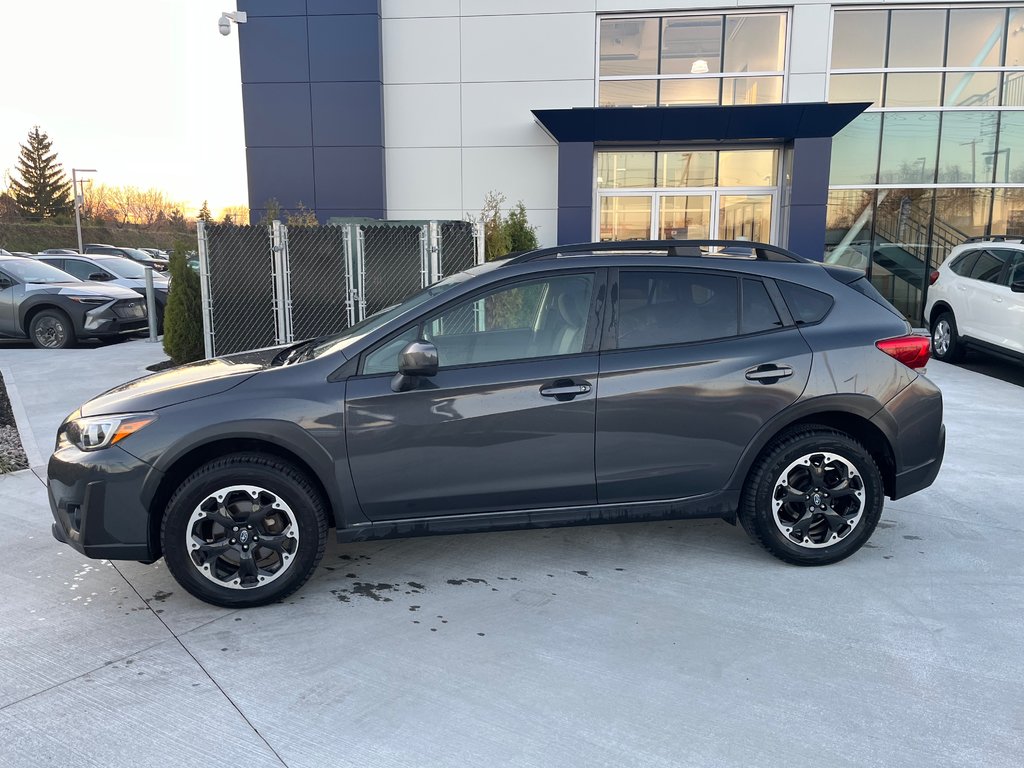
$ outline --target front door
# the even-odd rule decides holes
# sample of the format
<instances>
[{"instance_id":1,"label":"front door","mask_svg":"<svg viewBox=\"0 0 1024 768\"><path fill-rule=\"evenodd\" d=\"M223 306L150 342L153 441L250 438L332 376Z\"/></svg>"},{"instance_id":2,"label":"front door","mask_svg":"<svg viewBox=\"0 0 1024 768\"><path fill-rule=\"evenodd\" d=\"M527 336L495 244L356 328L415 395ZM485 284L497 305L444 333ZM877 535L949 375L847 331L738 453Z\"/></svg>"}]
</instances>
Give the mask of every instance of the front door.
<instances>
[{"instance_id":1,"label":"front door","mask_svg":"<svg viewBox=\"0 0 1024 768\"><path fill-rule=\"evenodd\" d=\"M0 270L0 334L17 335L16 318L16 299L17 283L9 276Z\"/></svg>"},{"instance_id":2,"label":"front door","mask_svg":"<svg viewBox=\"0 0 1024 768\"><path fill-rule=\"evenodd\" d=\"M721 491L749 441L768 420L798 399L810 372L811 352L796 327L784 326L766 285L759 279L703 271L622 269L618 275L617 306L613 308L608 343L615 348L602 352L597 411L596 468L599 503L676 499Z\"/></svg>"},{"instance_id":3,"label":"front door","mask_svg":"<svg viewBox=\"0 0 1024 768\"><path fill-rule=\"evenodd\" d=\"M381 520L594 504L596 496L594 474L594 426L598 360L597 347L598 317L604 293L604 271L568 271L507 283L467 299L461 299L386 340L364 356L359 375L348 381L345 407L349 462L360 504L368 519ZM410 391L394 393L390 384L397 367L397 352L407 343L418 338L433 342L438 349L439 371Z\"/></svg>"}]
</instances>

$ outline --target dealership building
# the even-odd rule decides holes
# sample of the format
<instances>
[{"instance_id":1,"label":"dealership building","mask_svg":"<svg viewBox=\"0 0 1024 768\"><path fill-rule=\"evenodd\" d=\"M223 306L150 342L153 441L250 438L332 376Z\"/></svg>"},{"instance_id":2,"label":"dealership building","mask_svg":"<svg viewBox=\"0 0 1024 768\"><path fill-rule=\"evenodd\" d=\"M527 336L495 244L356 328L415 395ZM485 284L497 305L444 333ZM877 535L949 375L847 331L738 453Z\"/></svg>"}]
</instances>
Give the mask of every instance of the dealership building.
<instances>
[{"instance_id":1,"label":"dealership building","mask_svg":"<svg viewBox=\"0 0 1024 768\"><path fill-rule=\"evenodd\" d=\"M734 238L774 242L807 256L865 269L882 292L911 317L919 317L930 272L959 241L985 234L1024 234L1024 7L993 3L750 3L745 0L660 3L655 0L237 0L247 19L238 25L251 210L258 217L272 198L287 209L303 203L321 218L462 219L477 214L490 190L524 203L543 245L605 239Z\"/></svg>"}]
</instances>

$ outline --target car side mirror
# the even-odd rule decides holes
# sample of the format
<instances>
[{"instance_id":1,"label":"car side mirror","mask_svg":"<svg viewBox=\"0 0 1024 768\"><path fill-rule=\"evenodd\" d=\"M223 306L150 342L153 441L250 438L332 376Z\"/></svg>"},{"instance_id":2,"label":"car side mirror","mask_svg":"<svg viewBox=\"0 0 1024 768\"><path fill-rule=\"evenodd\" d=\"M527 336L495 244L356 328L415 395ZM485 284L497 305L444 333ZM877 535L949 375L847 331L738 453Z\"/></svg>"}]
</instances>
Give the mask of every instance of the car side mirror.
<instances>
[{"instance_id":1,"label":"car side mirror","mask_svg":"<svg viewBox=\"0 0 1024 768\"><path fill-rule=\"evenodd\" d=\"M108 274L99 272L89 274L88 280L93 281L106 281L112 278Z\"/></svg>"},{"instance_id":2,"label":"car side mirror","mask_svg":"<svg viewBox=\"0 0 1024 768\"><path fill-rule=\"evenodd\" d=\"M5 277L0 277L0 290L5 290L13 286L13 282L9 279Z\"/></svg>"},{"instance_id":3,"label":"car side mirror","mask_svg":"<svg viewBox=\"0 0 1024 768\"><path fill-rule=\"evenodd\" d=\"M437 374L439 362L437 347L429 341L415 341L408 344L399 354L399 371L392 380L392 391L397 392L409 391L417 386L421 377L431 377Z\"/></svg>"},{"instance_id":4,"label":"car side mirror","mask_svg":"<svg viewBox=\"0 0 1024 768\"><path fill-rule=\"evenodd\" d=\"M1019 293L1024 293L1024 281L1014 281L1010 287L1012 292Z\"/></svg>"}]
</instances>

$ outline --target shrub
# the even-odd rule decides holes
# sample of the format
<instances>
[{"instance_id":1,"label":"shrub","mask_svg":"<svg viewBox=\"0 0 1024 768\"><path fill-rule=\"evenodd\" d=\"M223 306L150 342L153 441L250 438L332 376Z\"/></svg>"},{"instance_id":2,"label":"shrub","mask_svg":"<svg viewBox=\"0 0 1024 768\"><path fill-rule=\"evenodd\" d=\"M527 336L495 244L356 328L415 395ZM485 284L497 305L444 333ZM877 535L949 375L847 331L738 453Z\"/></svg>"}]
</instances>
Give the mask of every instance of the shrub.
<instances>
[{"instance_id":1,"label":"shrub","mask_svg":"<svg viewBox=\"0 0 1024 768\"><path fill-rule=\"evenodd\" d=\"M205 353L204 344L200 281L199 276L188 264L188 252L191 248L190 241L177 241L170 262L171 288L165 310L163 348L174 363L178 365L202 359Z\"/></svg>"},{"instance_id":2,"label":"shrub","mask_svg":"<svg viewBox=\"0 0 1024 768\"><path fill-rule=\"evenodd\" d=\"M529 224L524 203L520 200L506 215L502 213L502 206L506 200L505 195L492 191L486 196L481 215L484 229L485 249L485 259L489 261L502 258L509 254L538 248L537 229Z\"/></svg>"}]
</instances>

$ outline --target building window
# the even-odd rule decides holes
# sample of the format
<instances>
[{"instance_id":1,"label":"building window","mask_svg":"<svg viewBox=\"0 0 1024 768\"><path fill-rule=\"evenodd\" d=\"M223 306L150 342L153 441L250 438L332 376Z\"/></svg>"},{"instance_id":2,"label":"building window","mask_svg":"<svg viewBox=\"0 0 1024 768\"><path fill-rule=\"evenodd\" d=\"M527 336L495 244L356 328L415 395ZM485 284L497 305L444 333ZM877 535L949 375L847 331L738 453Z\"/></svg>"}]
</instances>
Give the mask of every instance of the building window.
<instances>
[{"instance_id":1,"label":"building window","mask_svg":"<svg viewBox=\"0 0 1024 768\"><path fill-rule=\"evenodd\" d=\"M599 66L599 106L628 106L779 103L783 100L786 55L787 13L750 13L650 17L604 18L600 23Z\"/></svg>"},{"instance_id":2,"label":"building window","mask_svg":"<svg viewBox=\"0 0 1024 768\"><path fill-rule=\"evenodd\" d=\"M871 106L833 139L825 260L865 269L878 289L909 317L918 321L927 294L927 276L955 247L970 237L998 234L1024 235L1024 49L1024 6L965 8L961 5L947 7L876 9L851 8L834 10L828 97L831 102L869 102Z\"/></svg>"}]
</instances>

